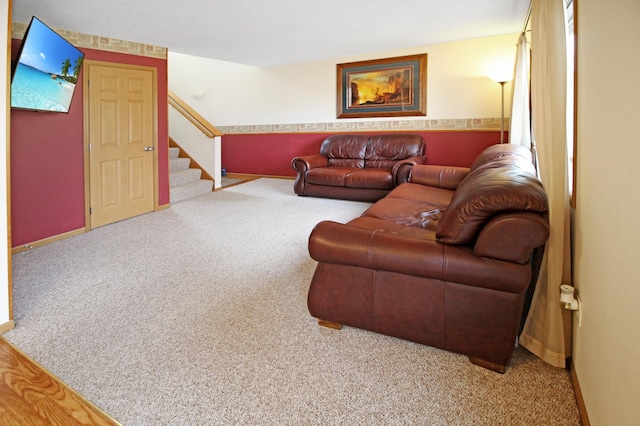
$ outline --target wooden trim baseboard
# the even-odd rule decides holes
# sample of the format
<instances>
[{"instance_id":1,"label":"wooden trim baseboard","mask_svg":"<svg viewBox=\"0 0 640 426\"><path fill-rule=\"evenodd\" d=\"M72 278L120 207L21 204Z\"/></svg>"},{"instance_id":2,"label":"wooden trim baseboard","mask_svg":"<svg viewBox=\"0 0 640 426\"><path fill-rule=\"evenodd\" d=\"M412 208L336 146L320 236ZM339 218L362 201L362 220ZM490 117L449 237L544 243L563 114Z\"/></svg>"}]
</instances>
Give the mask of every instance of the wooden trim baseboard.
<instances>
[{"instance_id":1,"label":"wooden trim baseboard","mask_svg":"<svg viewBox=\"0 0 640 426\"><path fill-rule=\"evenodd\" d=\"M28 250L44 245L65 239L74 236L82 234L86 232L86 228L81 228L60 234L33 242L24 244L20 246L12 248L12 252L13 254Z\"/></svg>"},{"instance_id":2,"label":"wooden trim baseboard","mask_svg":"<svg viewBox=\"0 0 640 426\"><path fill-rule=\"evenodd\" d=\"M15 326L15 321L14 323L13 319L2 324L0 324L0 334L2 334L14 328Z\"/></svg>"},{"instance_id":3,"label":"wooden trim baseboard","mask_svg":"<svg viewBox=\"0 0 640 426\"><path fill-rule=\"evenodd\" d=\"M254 180L261 178L269 178L280 179L295 180L295 176L286 176L266 175L252 174L232 173L226 173L226 177L237 179L242 179L247 181Z\"/></svg>"},{"instance_id":4,"label":"wooden trim baseboard","mask_svg":"<svg viewBox=\"0 0 640 426\"><path fill-rule=\"evenodd\" d=\"M14 318L13 299L13 282L12 261L11 246L12 248L11 183L11 163L10 159L11 133L11 110L10 106L11 66L11 55L12 41L11 32L13 9L13 1L9 0L7 6L7 20L6 46L7 48L5 68L5 124L4 128L5 132L5 188L6 212L6 235L7 239L6 244L7 255L6 262L7 294L6 296L9 320ZM5 294L0 297L0 304L4 305L5 301Z\"/></svg>"},{"instance_id":5,"label":"wooden trim baseboard","mask_svg":"<svg viewBox=\"0 0 640 426\"><path fill-rule=\"evenodd\" d=\"M569 367L571 379L573 386L581 419L582 425L585 426L590 426L586 408L576 372L575 365L572 358L570 361L570 367Z\"/></svg>"}]
</instances>

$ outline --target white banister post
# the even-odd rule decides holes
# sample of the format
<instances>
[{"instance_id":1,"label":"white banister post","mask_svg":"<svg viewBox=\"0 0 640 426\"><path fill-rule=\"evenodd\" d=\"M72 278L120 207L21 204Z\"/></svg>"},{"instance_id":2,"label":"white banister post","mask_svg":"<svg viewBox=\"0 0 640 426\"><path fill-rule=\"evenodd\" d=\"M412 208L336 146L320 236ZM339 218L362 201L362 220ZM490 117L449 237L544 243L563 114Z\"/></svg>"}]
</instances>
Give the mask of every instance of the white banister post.
<instances>
[{"instance_id":1,"label":"white banister post","mask_svg":"<svg viewBox=\"0 0 640 426\"><path fill-rule=\"evenodd\" d=\"M222 186L221 178L222 180L221 152L221 136L215 136L213 140L214 148L214 189L220 189Z\"/></svg>"}]
</instances>

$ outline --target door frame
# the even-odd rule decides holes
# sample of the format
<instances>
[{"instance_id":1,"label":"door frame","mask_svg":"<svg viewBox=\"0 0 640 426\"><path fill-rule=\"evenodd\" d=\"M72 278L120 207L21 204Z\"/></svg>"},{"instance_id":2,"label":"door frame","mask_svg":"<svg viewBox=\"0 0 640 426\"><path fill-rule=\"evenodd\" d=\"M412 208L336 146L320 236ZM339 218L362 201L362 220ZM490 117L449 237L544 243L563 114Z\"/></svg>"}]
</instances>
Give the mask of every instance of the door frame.
<instances>
[{"instance_id":1,"label":"door frame","mask_svg":"<svg viewBox=\"0 0 640 426\"><path fill-rule=\"evenodd\" d=\"M85 209L85 231L91 230L91 180L89 141L90 139L90 113L89 109L90 81L90 66L94 65L115 68L131 69L147 71L152 73L153 98L152 103L153 110L152 114L153 120L152 126L153 152L153 211L159 211L159 184L158 161L158 91L157 68L146 66L91 60L84 60L83 65L83 141L84 165L84 187Z\"/></svg>"}]
</instances>

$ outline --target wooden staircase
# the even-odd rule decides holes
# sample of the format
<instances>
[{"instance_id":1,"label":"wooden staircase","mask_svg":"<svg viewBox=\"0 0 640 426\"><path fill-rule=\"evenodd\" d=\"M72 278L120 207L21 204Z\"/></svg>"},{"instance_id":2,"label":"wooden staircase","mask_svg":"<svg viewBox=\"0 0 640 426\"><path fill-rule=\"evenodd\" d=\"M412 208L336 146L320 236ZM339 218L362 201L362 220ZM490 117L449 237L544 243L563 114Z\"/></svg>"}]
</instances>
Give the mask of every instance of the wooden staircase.
<instances>
[{"instance_id":1,"label":"wooden staircase","mask_svg":"<svg viewBox=\"0 0 640 426\"><path fill-rule=\"evenodd\" d=\"M219 180L217 181L209 174L194 160L169 136L169 143L170 151L169 155L170 169L170 202L173 203L221 188L222 180L222 170L220 166L221 132L172 91L168 89L168 104L199 130L208 138L212 140L214 151L214 159L213 174Z\"/></svg>"},{"instance_id":2,"label":"wooden staircase","mask_svg":"<svg viewBox=\"0 0 640 426\"><path fill-rule=\"evenodd\" d=\"M204 173L198 164L190 158L186 156L178 146L170 146L169 151L169 159L170 201L172 204L186 199L213 191L213 187L214 181L208 174Z\"/></svg>"}]
</instances>

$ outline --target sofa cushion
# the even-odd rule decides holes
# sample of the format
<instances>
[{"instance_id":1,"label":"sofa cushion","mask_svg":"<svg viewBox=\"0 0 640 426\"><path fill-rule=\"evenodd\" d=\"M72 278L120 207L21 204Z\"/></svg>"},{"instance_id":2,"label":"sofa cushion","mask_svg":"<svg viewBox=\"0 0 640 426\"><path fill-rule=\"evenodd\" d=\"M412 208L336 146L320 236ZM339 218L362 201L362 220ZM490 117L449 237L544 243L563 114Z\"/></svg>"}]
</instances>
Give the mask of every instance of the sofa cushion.
<instances>
[{"instance_id":1,"label":"sofa cushion","mask_svg":"<svg viewBox=\"0 0 640 426\"><path fill-rule=\"evenodd\" d=\"M483 165L506 157L507 160L512 160L517 157L527 160L531 163L531 153L528 149L521 145L515 144L496 144L482 151L474 161L470 169L474 170Z\"/></svg>"},{"instance_id":2,"label":"sofa cushion","mask_svg":"<svg viewBox=\"0 0 640 426\"><path fill-rule=\"evenodd\" d=\"M360 159L342 158L328 158L328 165L332 167L347 167L353 169L361 169L365 167L365 161Z\"/></svg>"},{"instance_id":3,"label":"sofa cushion","mask_svg":"<svg viewBox=\"0 0 640 426\"><path fill-rule=\"evenodd\" d=\"M306 174L306 180L309 184L340 187L376 189L393 189L393 178L390 170L386 169L363 169L347 167L322 167L309 170Z\"/></svg>"},{"instance_id":4,"label":"sofa cushion","mask_svg":"<svg viewBox=\"0 0 640 426\"><path fill-rule=\"evenodd\" d=\"M369 136L365 135L360 135L340 134L327 137L322 143L320 149L320 154L327 157L329 166L346 167L351 167L364 168L365 155L367 148Z\"/></svg>"},{"instance_id":5,"label":"sofa cushion","mask_svg":"<svg viewBox=\"0 0 640 426\"><path fill-rule=\"evenodd\" d=\"M411 238L415 238L430 241L436 241L435 230L416 226L408 226L389 221L387 219L364 215L348 222L348 225L354 226L375 231L385 231L397 235Z\"/></svg>"},{"instance_id":6,"label":"sofa cushion","mask_svg":"<svg viewBox=\"0 0 640 426\"><path fill-rule=\"evenodd\" d=\"M355 170L350 167L321 167L311 169L306 172L305 179L307 183L316 185L335 186L344 187L347 175Z\"/></svg>"},{"instance_id":7,"label":"sofa cushion","mask_svg":"<svg viewBox=\"0 0 640 426\"><path fill-rule=\"evenodd\" d=\"M418 202L414 200L406 199L397 199L385 197L367 209L362 215L364 217L377 218L393 224L401 225L405 227L417 227L430 230L435 231L437 226L438 221L441 217L442 211L439 207L427 202Z\"/></svg>"},{"instance_id":8,"label":"sofa cushion","mask_svg":"<svg viewBox=\"0 0 640 426\"><path fill-rule=\"evenodd\" d=\"M365 157L365 167L370 168L378 167L391 169L398 161L413 157L421 156L424 152L424 142L422 137L418 135L406 134L387 134L385 135L375 135L370 137L366 148Z\"/></svg>"},{"instance_id":9,"label":"sofa cushion","mask_svg":"<svg viewBox=\"0 0 640 426\"><path fill-rule=\"evenodd\" d=\"M405 183L398 186L389 193L386 198L393 199L404 199L435 206L444 210L450 203L455 191L446 189L413 183Z\"/></svg>"},{"instance_id":10,"label":"sofa cushion","mask_svg":"<svg viewBox=\"0 0 640 426\"><path fill-rule=\"evenodd\" d=\"M456 189L468 174L470 170L470 168L449 166L429 165L424 164L422 165L417 165L411 169L410 182L428 186L452 190Z\"/></svg>"},{"instance_id":11,"label":"sofa cushion","mask_svg":"<svg viewBox=\"0 0 640 426\"><path fill-rule=\"evenodd\" d=\"M547 199L542 185L535 175L514 165L503 165L499 167L481 167L471 172L460 185L454 194L450 204L443 214L438 223L436 235L440 241L451 244L468 244L473 242L482 226L493 217L500 213L515 211L526 211L547 214Z\"/></svg>"},{"instance_id":12,"label":"sofa cushion","mask_svg":"<svg viewBox=\"0 0 640 426\"><path fill-rule=\"evenodd\" d=\"M345 176L345 186L352 188L365 188L388 189L392 189L394 186L393 177L390 169L368 168L360 169L353 170Z\"/></svg>"}]
</instances>

